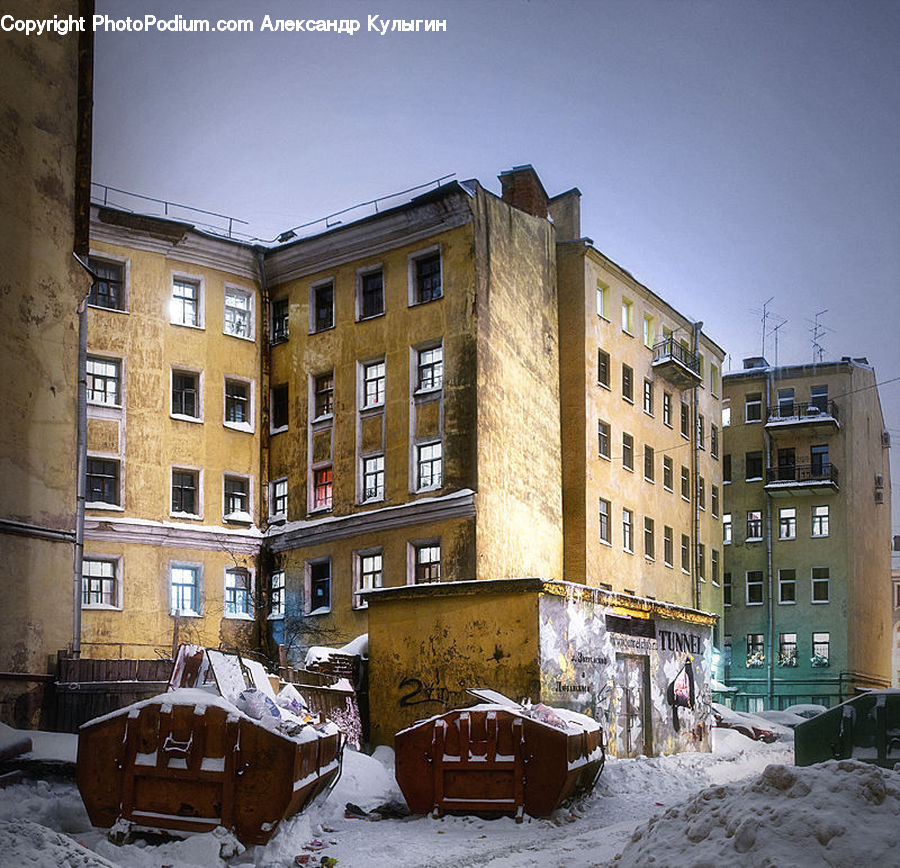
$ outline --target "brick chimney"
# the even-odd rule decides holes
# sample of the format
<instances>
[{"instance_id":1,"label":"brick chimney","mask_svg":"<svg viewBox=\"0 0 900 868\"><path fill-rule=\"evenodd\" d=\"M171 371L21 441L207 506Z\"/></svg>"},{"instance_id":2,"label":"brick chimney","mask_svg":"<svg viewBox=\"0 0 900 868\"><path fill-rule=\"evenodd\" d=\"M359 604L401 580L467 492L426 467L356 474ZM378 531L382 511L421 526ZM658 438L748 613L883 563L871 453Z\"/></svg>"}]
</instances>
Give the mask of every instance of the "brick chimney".
<instances>
[{"instance_id":1,"label":"brick chimney","mask_svg":"<svg viewBox=\"0 0 900 868\"><path fill-rule=\"evenodd\" d=\"M512 206L532 215L546 219L548 214L549 204L549 198L536 172L530 164L526 164L501 173L498 177L502 187L502 200Z\"/></svg>"},{"instance_id":2,"label":"brick chimney","mask_svg":"<svg viewBox=\"0 0 900 868\"><path fill-rule=\"evenodd\" d=\"M581 237L581 212L580 205L581 193L577 188L573 188L548 200L550 215L556 228L556 242L574 240Z\"/></svg>"}]
</instances>

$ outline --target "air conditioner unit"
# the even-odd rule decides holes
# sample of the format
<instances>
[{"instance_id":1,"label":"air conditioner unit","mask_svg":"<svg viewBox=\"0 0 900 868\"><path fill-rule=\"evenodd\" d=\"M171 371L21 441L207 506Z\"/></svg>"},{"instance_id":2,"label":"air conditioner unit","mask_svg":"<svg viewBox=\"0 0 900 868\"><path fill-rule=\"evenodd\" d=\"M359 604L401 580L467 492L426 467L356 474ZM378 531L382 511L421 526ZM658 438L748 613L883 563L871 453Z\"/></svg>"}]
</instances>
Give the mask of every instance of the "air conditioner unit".
<instances>
[{"instance_id":1,"label":"air conditioner unit","mask_svg":"<svg viewBox=\"0 0 900 868\"><path fill-rule=\"evenodd\" d=\"M882 431L882 446L889 448L891 445L891 437L889 431Z\"/></svg>"},{"instance_id":2,"label":"air conditioner unit","mask_svg":"<svg viewBox=\"0 0 900 868\"><path fill-rule=\"evenodd\" d=\"M874 497L875 503L879 503L879 504L884 502L884 492L881 490L876 490L874 493Z\"/></svg>"},{"instance_id":3,"label":"air conditioner unit","mask_svg":"<svg viewBox=\"0 0 900 868\"><path fill-rule=\"evenodd\" d=\"M884 489L884 478L882 474L875 474L875 489Z\"/></svg>"}]
</instances>

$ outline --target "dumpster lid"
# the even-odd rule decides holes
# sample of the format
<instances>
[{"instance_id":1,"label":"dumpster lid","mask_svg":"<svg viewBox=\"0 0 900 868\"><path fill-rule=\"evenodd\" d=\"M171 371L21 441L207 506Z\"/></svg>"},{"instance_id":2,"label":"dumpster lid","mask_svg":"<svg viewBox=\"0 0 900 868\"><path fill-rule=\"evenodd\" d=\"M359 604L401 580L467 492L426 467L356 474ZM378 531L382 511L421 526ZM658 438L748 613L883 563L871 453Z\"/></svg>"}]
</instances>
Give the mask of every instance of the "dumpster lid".
<instances>
[{"instance_id":1,"label":"dumpster lid","mask_svg":"<svg viewBox=\"0 0 900 868\"><path fill-rule=\"evenodd\" d=\"M498 692L488 688L467 688L466 692L482 701L490 704L501 705L521 712L522 708L521 704Z\"/></svg>"}]
</instances>

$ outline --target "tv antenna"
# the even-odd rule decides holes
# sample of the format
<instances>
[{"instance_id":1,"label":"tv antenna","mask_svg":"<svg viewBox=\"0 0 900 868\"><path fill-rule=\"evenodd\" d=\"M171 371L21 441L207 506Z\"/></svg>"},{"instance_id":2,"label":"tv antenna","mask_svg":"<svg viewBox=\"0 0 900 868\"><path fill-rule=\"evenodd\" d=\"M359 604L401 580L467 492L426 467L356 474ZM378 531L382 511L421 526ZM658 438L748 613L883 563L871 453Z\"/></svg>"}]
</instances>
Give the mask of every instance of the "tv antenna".
<instances>
[{"instance_id":1,"label":"tv antenna","mask_svg":"<svg viewBox=\"0 0 900 868\"><path fill-rule=\"evenodd\" d=\"M820 342L826 333L832 330L820 322L820 317L827 313L829 309L823 309L815 314L815 318L812 322L812 328L809 329L812 335L811 339L812 349L812 359L813 363L822 362L824 354L824 347Z\"/></svg>"}]
</instances>

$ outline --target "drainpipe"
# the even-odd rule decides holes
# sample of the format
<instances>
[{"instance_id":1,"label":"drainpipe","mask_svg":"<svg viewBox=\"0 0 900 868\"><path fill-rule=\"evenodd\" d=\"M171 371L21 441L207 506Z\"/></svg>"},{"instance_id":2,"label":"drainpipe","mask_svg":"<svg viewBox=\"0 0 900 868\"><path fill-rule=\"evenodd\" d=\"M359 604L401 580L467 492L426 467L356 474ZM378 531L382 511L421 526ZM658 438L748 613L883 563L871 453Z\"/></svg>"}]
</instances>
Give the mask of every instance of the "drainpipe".
<instances>
[{"instance_id":1,"label":"drainpipe","mask_svg":"<svg viewBox=\"0 0 900 868\"><path fill-rule=\"evenodd\" d=\"M774 628L774 614L773 536L771 494L765 488L771 466L771 436L766 427L766 420L771 402L773 370L768 368L765 379L765 416L763 420L764 500L764 509L767 583L766 588L767 612L767 683L766 687L767 697L767 707L772 708L774 704L774 667L775 663Z\"/></svg>"},{"instance_id":2,"label":"drainpipe","mask_svg":"<svg viewBox=\"0 0 900 868\"><path fill-rule=\"evenodd\" d=\"M698 565L699 527L700 518L699 507L699 456L698 452L699 446L697 434L698 424L698 385L691 388L690 472L693 485L692 500L693 505L691 527L691 561L694 607L697 611L701 609L701 586ZM692 352L695 359L699 359L699 339L703 324L701 320L692 324Z\"/></svg>"},{"instance_id":3,"label":"drainpipe","mask_svg":"<svg viewBox=\"0 0 900 868\"><path fill-rule=\"evenodd\" d=\"M269 460L270 452L270 418L269 395L270 373L270 332L269 295L265 263L265 249L257 247L255 251L262 298L260 307L261 329L260 378L260 481L265 483L260 485L260 525L267 524L269 505L269 493L268 484L270 476ZM260 632L260 647L268 647L266 633L266 605L258 607L259 615L258 628ZM268 561L262 550L258 559L257 574L262 581L263 566ZM258 598L267 601L267 595L263 593L261 585Z\"/></svg>"}]
</instances>

